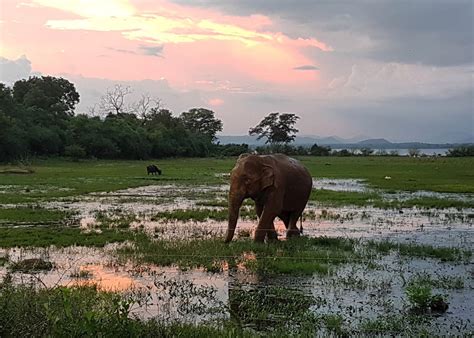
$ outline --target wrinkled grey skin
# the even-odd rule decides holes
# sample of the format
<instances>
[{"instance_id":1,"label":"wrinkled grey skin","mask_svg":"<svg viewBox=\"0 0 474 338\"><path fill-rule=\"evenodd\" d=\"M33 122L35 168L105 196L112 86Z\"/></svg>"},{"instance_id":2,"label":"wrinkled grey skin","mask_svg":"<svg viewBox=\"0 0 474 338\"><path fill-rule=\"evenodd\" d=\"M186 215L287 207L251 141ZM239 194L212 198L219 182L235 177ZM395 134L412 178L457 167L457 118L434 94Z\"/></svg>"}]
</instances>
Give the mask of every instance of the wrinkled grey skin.
<instances>
[{"instance_id":1,"label":"wrinkled grey skin","mask_svg":"<svg viewBox=\"0 0 474 338\"><path fill-rule=\"evenodd\" d=\"M228 202L229 208L228 227L225 242L230 242L234 235L241 205L246 198L251 198L255 203L256 212L259 219L254 238L256 242L263 242L266 237L270 240L277 239L277 234L273 224L275 217L279 217L284 223L287 229L287 237L299 236L300 232L297 227L297 223L308 201L312 188L312 178L307 169L298 161L283 154L264 155L242 154L231 172L229 197Z\"/></svg>"}]
</instances>

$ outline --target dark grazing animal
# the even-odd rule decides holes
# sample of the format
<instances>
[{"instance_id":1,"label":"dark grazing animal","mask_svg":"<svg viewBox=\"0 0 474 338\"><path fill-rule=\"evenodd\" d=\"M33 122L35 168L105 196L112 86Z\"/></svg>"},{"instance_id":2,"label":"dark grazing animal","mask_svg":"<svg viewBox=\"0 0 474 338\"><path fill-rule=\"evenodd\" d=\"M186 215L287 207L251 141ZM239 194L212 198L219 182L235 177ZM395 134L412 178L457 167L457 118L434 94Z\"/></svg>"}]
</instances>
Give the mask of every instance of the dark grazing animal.
<instances>
[{"instance_id":1,"label":"dark grazing animal","mask_svg":"<svg viewBox=\"0 0 474 338\"><path fill-rule=\"evenodd\" d=\"M151 174L154 175L156 174L161 175L162 173L161 169L156 166L157 165L152 164L147 166L147 175Z\"/></svg>"}]
</instances>

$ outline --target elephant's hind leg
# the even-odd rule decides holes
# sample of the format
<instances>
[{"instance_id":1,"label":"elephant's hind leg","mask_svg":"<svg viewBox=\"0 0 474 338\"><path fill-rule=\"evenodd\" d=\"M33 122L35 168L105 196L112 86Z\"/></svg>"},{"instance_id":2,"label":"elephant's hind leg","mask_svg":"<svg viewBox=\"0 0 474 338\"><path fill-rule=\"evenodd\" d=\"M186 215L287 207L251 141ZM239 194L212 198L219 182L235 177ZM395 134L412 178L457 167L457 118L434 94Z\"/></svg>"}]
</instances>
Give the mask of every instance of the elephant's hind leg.
<instances>
[{"instance_id":1,"label":"elephant's hind leg","mask_svg":"<svg viewBox=\"0 0 474 338\"><path fill-rule=\"evenodd\" d=\"M283 212L285 213L281 213L278 217L282 220L284 224L286 229L288 229L289 228L290 214L289 212Z\"/></svg>"}]
</instances>

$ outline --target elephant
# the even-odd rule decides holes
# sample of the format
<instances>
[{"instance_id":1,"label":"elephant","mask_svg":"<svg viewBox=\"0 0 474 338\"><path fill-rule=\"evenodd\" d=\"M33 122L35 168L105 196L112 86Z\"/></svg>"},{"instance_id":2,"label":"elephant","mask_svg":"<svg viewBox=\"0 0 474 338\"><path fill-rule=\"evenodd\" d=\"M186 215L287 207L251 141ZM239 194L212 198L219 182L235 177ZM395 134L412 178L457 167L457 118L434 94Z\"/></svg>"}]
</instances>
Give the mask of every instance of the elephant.
<instances>
[{"instance_id":1,"label":"elephant","mask_svg":"<svg viewBox=\"0 0 474 338\"><path fill-rule=\"evenodd\" d=\"M156 166L157 165L151 164L153 165L148 165L147 168L147 174L148 176L151 172L152 175L156 174L161 175L162 173L161 169Z\"/></svg>"},{"instance_id":2,"label":"elephant","mask_svg":"<svg viewBox=\"0 0 474 338\"><path fill-rule=\"evenodd\" d=\"M255 242L262 242L266 239L271 240L277 240L277 235L273 223L275 218L279 217L284 223L287 230L286 237L300 236L300 231L297 227L297 223L305 208L312 190L312 177L306 168L297 160L282 154L265 155L247 154L242 154L238 159L235 166L232 170L230 178L228 227L225 242L230 242L234 235L241 205L246 198L251 198L255 203L255 207L258 218L258 223L254 238Z\"/></svg>"}]
</instances>

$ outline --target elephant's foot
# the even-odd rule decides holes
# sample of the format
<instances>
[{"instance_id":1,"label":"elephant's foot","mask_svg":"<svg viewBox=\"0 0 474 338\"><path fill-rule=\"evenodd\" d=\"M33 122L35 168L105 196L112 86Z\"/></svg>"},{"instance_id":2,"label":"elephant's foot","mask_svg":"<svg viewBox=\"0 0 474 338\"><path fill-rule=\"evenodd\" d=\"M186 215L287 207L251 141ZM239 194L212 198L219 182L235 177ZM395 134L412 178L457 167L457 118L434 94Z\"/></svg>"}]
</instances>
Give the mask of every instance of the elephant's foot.
<instances>
[{"instance_id":1,"label":"elephant's foot","mask_svg":"<svg viewBox=\"0 0 474 338\"><path fill-rule=\"evenodd\" d=\"M300 231L296 228L290 228L292 229L288 229L286 235L287 238L296 237L300 236Z\"/></svg>"},{"instance_id":2,"label":"elephant's foot","mask_svg":"<svg viewBox=\"0 0 474 338\"><path fill-rule=\"evenodd\" d=\"M267 231L263 229L259 229L257 228L254 235L254 241L257 242L263 243L265 239Z\"/></svg>"},{"instance_id":3,"label":"elephant's foot","mask_svg":"<svg viewBox=\"0 0 474 338\"><path fill-rule=\"evenodd\" d=\"M271 230L267 232L267 241L278 241L278 235L276 231L275 230Z\"/></svg>"}]
</instances>

